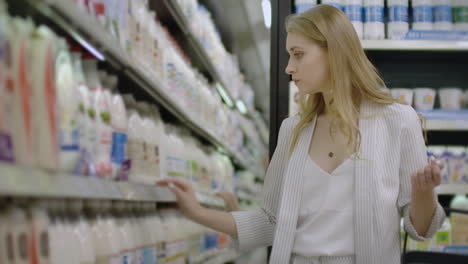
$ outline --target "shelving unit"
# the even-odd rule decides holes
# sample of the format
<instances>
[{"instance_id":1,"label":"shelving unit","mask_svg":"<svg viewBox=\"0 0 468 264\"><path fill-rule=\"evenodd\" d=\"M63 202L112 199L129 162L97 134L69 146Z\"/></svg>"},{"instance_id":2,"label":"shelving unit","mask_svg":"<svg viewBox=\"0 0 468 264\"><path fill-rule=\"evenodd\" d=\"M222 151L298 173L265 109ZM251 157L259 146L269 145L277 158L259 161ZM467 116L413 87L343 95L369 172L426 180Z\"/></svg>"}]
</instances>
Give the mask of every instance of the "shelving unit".
<instances>
[{"instance_id":1,"label":"shelving unit","mask_svg":"<svg viewBox=\"0 0 468 264\"><path fill-rule=\"evenodd\" d=\"M36 197L59 198L92 199L134 201L141 201L161 203L174 203L176 200L175 196L168 188L125 182L117 182L95 178L49 173L38 169L20 168L16 166L4 164L0 164L0 193L3 195L17 197ZM217 197L203 193L196 193L198 201L207 206L221 208L225 207L224 201Z\"/></svg>"},{"instance_id":2,"label":"shelving unit","mask_svg":"<svg viewBox=\"0 0 468 264\"><path fill-rule=\"evenodd\" d=\"M165 0L157 5L164 5L169 12L171 17L165 17L172 20L177 24L179 29L184 35L188 41L189 53L191 59L196 61L212 78L217 83L216 87L220 95L228 106L232 108L235 107L243 114L247 114L248 110L243 101L235 101L221 77L218 71L200 42L193 33L183 12L176 1Z\"/></svg>"},{"instance_id":3,"label":"shelving unit","mask_svg":"<svg viewBox=\"0 0 468 264\"><path fill-rule=\"evenodd\" d=\"M437 187L437 190L438 194L461 195L468 195L468 184L445 184Z\"/></svg>"},{"instance_id":4,"label":"shelving unit","mask_svg":"<svg viewBox=\"0 0 468 264\"><path fill-rule=\"evenodd\" d=\"M437 41L415 40L362 40L361 43L365 50L384 50L403 51L468 51L468 41Z\"/></svg>"},{"instance_id":5,"label":"shelving unit","mask_svg":"<svg viewBox=\"0 0 468 264\"><path fill-rule=\"evenodd\" d=\"M468 110L451 111L443 110L433 110L431 111L417 111L421 114L426 118L426 126L427 130L434 131L468 131Z\"/></svg>"},{"instance_id":6,"label":"shelving unit","mask_svg":"<svg viewBox=\"0 0 468 264\"><path fill-rule=\"evenodd\" d=\"M195 134L217 147L219 151L230 157L234 163L241 168L254 172L257 175L262 175L264 172L258 168L254 168L248 165L247 157L243 157L239 155L207 129L199 125L192 113L186 111L178 105L167 93L163 83L153 74L150 74L143 66L132 60L129 56L107 32L101 27L96 25L93 20L87 18L87 16L75 8L70 6L70 2L54 0L47 1L21 0L35 11L69 34L75 40L91 53L102 61L107 61L114 67L119 70L132 80L163 107ZM204 56L206 63L210 64L211 62L207 56ZM200 46L200 52L204 52ZM211 65L214 73L214 67Z\"/></svg>"}]
</instances>

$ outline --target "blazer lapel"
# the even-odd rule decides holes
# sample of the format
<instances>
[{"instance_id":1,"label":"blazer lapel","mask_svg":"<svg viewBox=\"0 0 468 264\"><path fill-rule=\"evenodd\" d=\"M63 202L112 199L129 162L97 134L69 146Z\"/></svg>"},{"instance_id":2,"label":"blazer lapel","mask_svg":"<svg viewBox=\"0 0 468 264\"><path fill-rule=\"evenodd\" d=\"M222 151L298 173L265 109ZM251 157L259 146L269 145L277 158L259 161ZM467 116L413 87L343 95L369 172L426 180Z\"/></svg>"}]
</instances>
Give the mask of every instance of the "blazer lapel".
<instances>
[{"instance_id":1,"label":"blazer lapel","mask_svg":"<svg viewBox=\"0 0 468 264\"><path fill-rule=\"evenodd\" d=\"M377 259L379 247L374 231L378 228L374 217L375 207L375 200L377 188L375 170L376 144L375 136L377 135L376 126L371 116L373 113L371 104L363 102L361 106L361 117L359 121L359 126L361 135L361 139L359 155L355 162L355 200L354 223L356 263L365 264L373 264L381 262L382 260Z\"/></svg>"},{"instance_id":2,"label":"blazer lapel","mask_svg":"<svg viewBox=\"0 0 468 264\"><path fill-rule=\"evenodd\" d=\"M291 156L287 170L282 185L282 193L279 208L277 225L273 245L272 254L270 260L270 264L280 264L289 263L290 258L294 241L295 231L297 227L297 222L301 200L304 169L304 165L308 156L308 152L313 131L315 126L316 118L302 131L296 146Z\"/></svg>"}]
</instances>

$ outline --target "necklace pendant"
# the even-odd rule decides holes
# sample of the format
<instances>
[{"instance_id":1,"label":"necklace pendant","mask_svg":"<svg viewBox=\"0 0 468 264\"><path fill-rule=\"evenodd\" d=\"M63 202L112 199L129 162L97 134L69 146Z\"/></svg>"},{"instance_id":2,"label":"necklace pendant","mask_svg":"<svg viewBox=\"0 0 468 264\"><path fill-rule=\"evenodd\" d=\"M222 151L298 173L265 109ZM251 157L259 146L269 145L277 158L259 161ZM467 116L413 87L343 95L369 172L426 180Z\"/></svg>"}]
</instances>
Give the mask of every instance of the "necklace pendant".
<instances>
[{"instance_id":1,"label":"necklace pendant","mask_svg":"<svg viewBox=\"0 0 468 264\"><path fill-rule=\"evenodd\" d=\"M333 152L329 152L328 155L331 159L334 155L334 153Z\"/></svg>"}]
</instances>

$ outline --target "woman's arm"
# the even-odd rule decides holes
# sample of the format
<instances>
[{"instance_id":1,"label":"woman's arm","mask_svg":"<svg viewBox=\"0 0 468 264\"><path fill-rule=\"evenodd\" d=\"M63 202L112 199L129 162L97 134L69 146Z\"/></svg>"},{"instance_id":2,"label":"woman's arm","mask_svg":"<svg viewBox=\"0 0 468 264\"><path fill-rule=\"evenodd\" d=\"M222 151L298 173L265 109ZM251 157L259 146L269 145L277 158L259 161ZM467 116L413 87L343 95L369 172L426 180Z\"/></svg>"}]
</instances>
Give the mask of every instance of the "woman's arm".
<instances>
[{"instance_id":1,"label":"woman's arm","mask_svg":"<svg viewBox=\"0 0 468 264\"><path fill-rule=\"evenodd\" d=\"M444 166L439 166L435 161L431 161L431 163L424 168L419 170L413 174L411 179L412 187L411 207L410 212L410 217L415 229L420 236L425 236L430 226L437 207L437 197L433 189L441 183L441 170Z\"/></svg>"},{"instance_id":2,"label":"woman's arm","mask_svg":"<svg viewBox=\"0 0 468 264\"><path fill-rule=\"evenodd\" d=\"M407 106L406 110L402 118L403 127L400 137L401 150L400 161L400 189L397 203L404 221L404 227L412 239L420 241L429 239L434 236L442 224L445 218L445 214L442 207L437 203L437 196L434 189L440 182L440 167L433 162L428 165L427 158L427 152L421 127L421 123L417 114L411 107Z\"/></svg>"},{"instance_id":3,"label":"woman's arm","mask_svg":"<svg viewBox=\"0 0 468 264\"><path fill-rule=\"evenodd\" d=\"M204 207L197 201L195 193L191 185L184 181L177 179L166 179L158 182L158 185L168 187L173 191L176 196L180 211L188 218L200 224L220 232L225 233L235 238L237 237L236 223L233 216L229 213L206 208Z\"/></svg>"}]
</instances>

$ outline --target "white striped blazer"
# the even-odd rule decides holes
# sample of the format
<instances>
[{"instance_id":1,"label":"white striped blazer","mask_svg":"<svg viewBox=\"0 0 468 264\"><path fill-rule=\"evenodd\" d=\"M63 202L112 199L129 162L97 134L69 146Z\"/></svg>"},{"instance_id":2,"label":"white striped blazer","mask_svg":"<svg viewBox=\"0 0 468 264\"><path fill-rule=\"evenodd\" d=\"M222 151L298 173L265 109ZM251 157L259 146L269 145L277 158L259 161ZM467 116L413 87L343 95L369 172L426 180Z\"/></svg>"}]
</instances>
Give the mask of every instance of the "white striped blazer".
<instances>
[{"instance_id":1,"label":"white striped blazer","mask_svg":"<svg viewBox=\"0 0 468 264\"><path fill-rule=\"evenodd\" d=\"M410 221L409 212L411 197L411 174L427 164L427 155L419 118L412 107L399 104L385 105L368 102L361 104L361 116L359 123L361 138L359 158L355 160L354 228L356 264L391 264L400 263L400 220L403 216L405 229L414 240L425 240L431 238L441 226L445 218L445 214L439 203L429 229L425 237L419 235ZM299 120L298 115L284 120L281 126L277 146L266 175L260 203L260 209L232 213L236 223L238 235L238 247L243 250L273 245L270 264L288 264L291 256L298 216L302 189L304 165L306 161L313 129L311 124L304 129L290 158L289 153L293 130Z\"/></svg>"}]
</instances>

